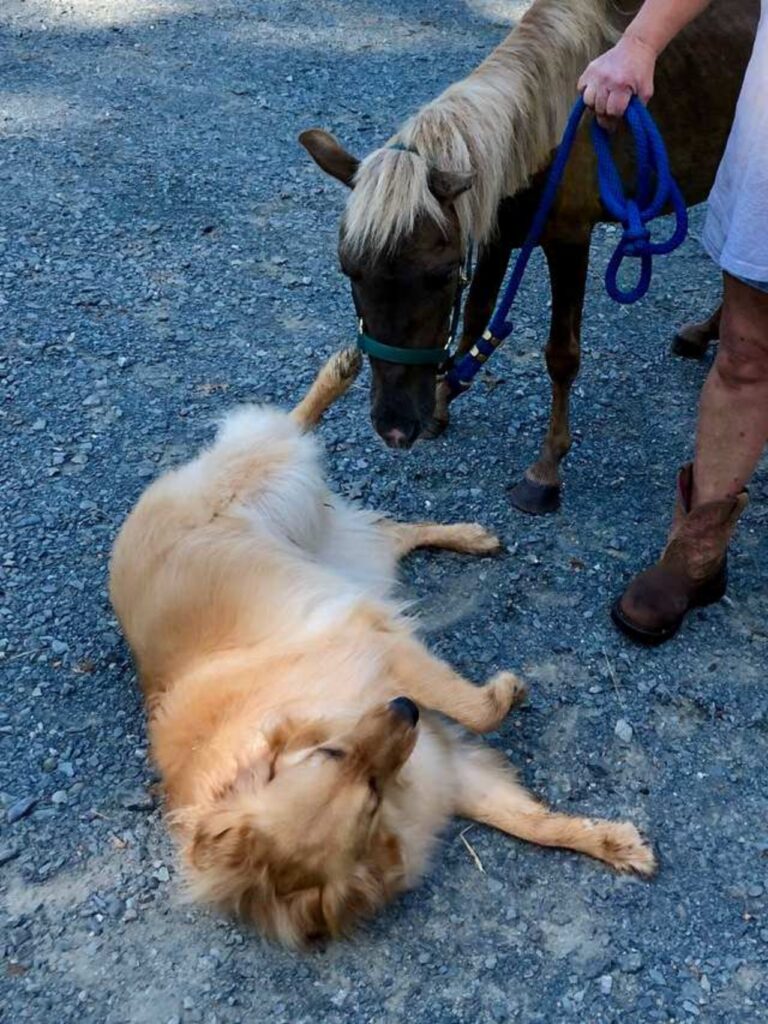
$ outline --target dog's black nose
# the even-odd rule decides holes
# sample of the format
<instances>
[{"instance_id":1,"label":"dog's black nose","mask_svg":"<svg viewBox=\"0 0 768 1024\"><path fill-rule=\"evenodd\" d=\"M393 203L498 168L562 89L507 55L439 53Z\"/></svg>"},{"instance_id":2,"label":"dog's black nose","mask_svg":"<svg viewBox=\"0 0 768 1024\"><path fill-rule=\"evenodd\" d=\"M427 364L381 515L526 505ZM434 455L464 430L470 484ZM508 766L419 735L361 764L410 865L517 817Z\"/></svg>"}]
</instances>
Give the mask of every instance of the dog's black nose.
<instances>
[{"instance_id":1,"label":"dog's black nose","mask_svg":"<svg viewBox=\"0 0 768 1024\"><path fill-rule=\"evenodd\" d=\"M396 715L407 722L412 728L416 726L419 720L419 710L417 706L413 701L406 697L400 696L389 702L389 709Z\"/></svg>"}]
</instances>

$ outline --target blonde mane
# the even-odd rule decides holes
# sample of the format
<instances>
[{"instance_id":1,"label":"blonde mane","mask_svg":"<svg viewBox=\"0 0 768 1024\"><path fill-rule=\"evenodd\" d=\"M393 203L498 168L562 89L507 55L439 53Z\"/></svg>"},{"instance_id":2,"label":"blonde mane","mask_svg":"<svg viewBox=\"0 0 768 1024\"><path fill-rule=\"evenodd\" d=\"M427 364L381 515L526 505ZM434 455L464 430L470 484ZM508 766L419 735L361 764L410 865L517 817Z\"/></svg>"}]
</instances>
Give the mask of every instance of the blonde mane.
<instances>
[{"instance_id":1,"label":"blonde mane","mask_svg":"<svg viewBox=\"0 0 768 1024\"><path fill-rule=\"evenodd\" d=\"M392 140L408 149L381 148L374 151L360 164L345 212L344 229L345 245L358 254L369 256L393 251L399 242L413 231L416 221L424 216L443 224L445 215L429 187L429 168L465 173L474 172L474 185L455 202L463 240L471 237L480 244L493 232L499 200L518 192L547 162L560 137L576 94L576 82L587 63L603 50L614 35L609 16L612 0L536 0L517 27L468 77L452 85L408 120Z\"/></svg>"}]
</instances>

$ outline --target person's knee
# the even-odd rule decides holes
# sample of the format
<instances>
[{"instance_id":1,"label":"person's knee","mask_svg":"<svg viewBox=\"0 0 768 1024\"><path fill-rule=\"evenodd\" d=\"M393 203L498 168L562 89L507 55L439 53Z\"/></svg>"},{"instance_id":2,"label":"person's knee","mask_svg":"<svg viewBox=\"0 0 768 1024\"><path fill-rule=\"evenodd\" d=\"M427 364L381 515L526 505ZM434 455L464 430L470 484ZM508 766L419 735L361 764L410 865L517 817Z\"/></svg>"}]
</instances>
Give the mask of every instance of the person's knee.
<instances>
[{"instance_id":1,"label":"person's knee","mask_svg":"<svg viewBox=\"0 0 768 1024\"><path fill-rule=\"evenodd\" d=\"M763 385L768 386L768 332L764 333L755 324L737 317L731 317L721 332L720 346L715 363L715 371L723 385L734 390Z\"/></svg>"}]
</instances>

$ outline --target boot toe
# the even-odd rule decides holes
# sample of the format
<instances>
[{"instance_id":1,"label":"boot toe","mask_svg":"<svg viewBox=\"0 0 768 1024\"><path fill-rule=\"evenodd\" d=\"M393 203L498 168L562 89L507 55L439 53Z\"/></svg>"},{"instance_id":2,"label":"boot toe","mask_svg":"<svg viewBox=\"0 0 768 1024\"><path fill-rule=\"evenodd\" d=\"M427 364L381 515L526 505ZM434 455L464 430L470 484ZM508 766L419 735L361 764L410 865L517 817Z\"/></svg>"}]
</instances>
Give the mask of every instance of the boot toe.
<instances>
[{"instance_id":1,"label":"boot toe","mask_svg":"<svg viewBox=\"0 0 768 1024\"><path fill-rule=\"evenodd\" d=\"M676 577L659 566L655 566L633 579L622 595L615 602L612 609L612 618L622 631L639 641L648 644L660 643L672 637L677 631L689 607L686 590L680 587Z\"/></svg>"}]
</instances>

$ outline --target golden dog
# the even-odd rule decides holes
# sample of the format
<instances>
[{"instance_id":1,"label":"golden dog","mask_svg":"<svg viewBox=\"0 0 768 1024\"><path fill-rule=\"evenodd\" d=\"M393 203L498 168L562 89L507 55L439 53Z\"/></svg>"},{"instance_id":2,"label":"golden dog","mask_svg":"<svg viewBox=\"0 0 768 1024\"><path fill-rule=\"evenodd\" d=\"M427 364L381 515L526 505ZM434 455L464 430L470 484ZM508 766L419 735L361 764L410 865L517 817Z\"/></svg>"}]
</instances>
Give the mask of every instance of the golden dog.
<instances>
[{"instance_id":1,"label":"golden dog","mask_svg":"<svg viewBox=\"0 0 768 1024\"><path fill-rule=\"evenodd\" d=\"M238 408L226 418L212 447L193 461L163 476L148 489L122 528L112 555L110 586L112 602L134 654L148 705L152 754L159 768L193 896L257 922L266 933L291 946L342 932L419 878L441 829L453 814L475 819L534 843L576 849L622 870L651 874L655 858L633 825L553 813L528 794L496 755L467 741L431 712L419 721L418 705L480 733L495 728L526 691L513 674L503 671L478 688L428 652L414 635L414 626L391 596L397 560L416 547L431 546L482 556L499 550L499 541L476 524L397 524L356 509L326 490L316 445L307 432L354 378L360 364L356 353L341 352L325 366L306 398L290 415L265 407Z\"/></svg>"}]
</instances>

